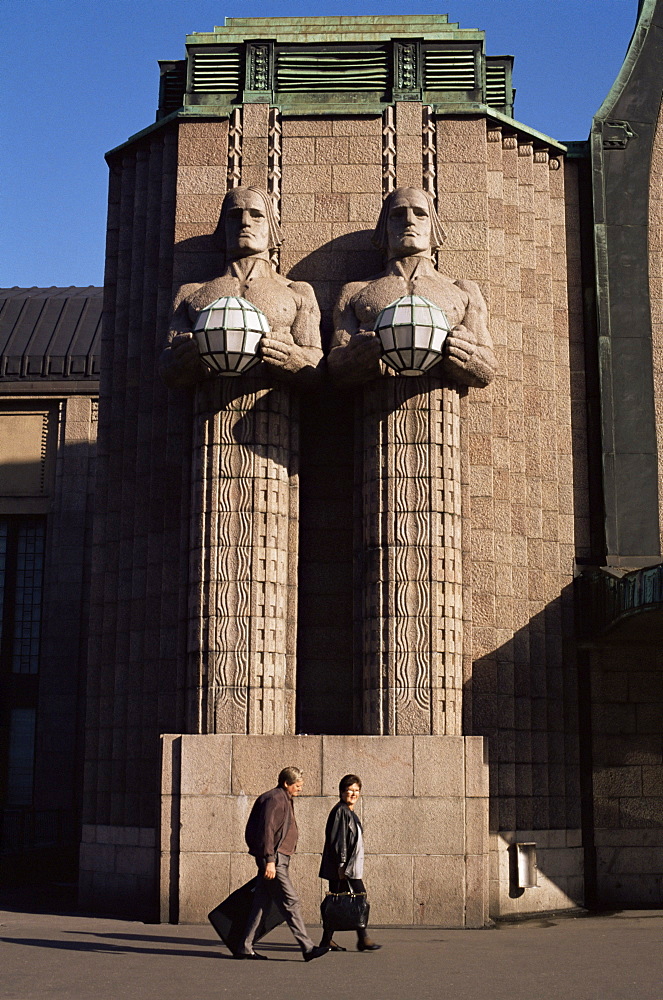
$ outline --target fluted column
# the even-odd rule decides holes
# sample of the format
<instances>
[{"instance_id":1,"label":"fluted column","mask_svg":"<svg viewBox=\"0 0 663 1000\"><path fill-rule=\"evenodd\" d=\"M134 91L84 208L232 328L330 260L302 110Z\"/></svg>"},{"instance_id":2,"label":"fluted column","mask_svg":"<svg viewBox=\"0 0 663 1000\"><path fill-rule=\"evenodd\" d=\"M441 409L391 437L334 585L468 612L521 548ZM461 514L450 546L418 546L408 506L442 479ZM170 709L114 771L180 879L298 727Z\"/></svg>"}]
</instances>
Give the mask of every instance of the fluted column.
<instances>
[{"instance_id":1,"label":"fluted column","mask_svg":"<svg viewBox=\"0 0 663 1000\"><path fill-rule=\"evenodd\" d=\"M294 693L296 618L298 416L296 396L286 387L263 387L257 380L217 378L197 389L195 427L189 656L192 676L197 678L190 703L198 718L192 720L196 732L281 734L294 732Z\"/></svg>"},{"instance_id":2,"label":"fluted column","mask_svg":"<svg viewBox=\"0 0 663 1000\"><path fill-rule=\"evenodd\" d=\"M360 583L364 697L364 732L371 734L461 734L462 642L460 446L458 390L431 377L410 378L394 376L378 379L364 387L362 405L358 409L362 506Z\"/></svg>"}]
</instances>

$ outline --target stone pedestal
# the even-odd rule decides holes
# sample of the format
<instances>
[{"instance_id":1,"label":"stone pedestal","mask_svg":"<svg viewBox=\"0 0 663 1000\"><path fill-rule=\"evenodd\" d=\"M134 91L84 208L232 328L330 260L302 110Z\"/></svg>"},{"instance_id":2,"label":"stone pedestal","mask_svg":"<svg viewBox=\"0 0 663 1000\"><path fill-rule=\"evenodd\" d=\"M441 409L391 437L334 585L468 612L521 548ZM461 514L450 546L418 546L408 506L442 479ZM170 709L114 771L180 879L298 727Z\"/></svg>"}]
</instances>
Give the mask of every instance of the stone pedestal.
<instances>
[{"instance_id":1,"label":"stone pedestal","mask_svg":"<svg viewBox=\"0 0 663 1000\"><path fill-rule=\"evenodd\" d=\"M359 773L364 785L358 809L364 828L366 851L365 874L373 925L430 925L450 927L483 927L488 921L488 769L482 737L388 736L309 736L169 735L162 738L161 879L161 919L189 923L204 922L210 909L256 873L243 839L244 829L254 798L275 783L279 768L292 763L304 769L304 792L295 805L300 836L292 870L295 886L303 901L306 922L318 925L320 901L328 885L317 878L326 817L338 798L338 779L347 772Z\"/></svg>"},{"instance_id":2,"label":"stone pedestal","mask_svg":"<svg viewBox=\"0 0 663 1000\"><path fill-rule=\"evenodd\" d=\"M294 667L296 632L298 406L296 398L287 387L264 387L257 379L220 377L205 383L197 390L193 474L189 651L189 725L196 732L286 733L294 731Z\"/></svg>"},{"instance_id":3,"label":"stone pedestal","mask_svg":"<svg viewBox=\"0 0 663 1000\"><path fill-rule=\"evenodd\" d=\"M412 734L457 735L461 734L462 660L462 601L459 391L432 377L384 377L365 386L357 426L362 508L360 569L365 731L376 734Z\"/></svg>"}]
</instances>

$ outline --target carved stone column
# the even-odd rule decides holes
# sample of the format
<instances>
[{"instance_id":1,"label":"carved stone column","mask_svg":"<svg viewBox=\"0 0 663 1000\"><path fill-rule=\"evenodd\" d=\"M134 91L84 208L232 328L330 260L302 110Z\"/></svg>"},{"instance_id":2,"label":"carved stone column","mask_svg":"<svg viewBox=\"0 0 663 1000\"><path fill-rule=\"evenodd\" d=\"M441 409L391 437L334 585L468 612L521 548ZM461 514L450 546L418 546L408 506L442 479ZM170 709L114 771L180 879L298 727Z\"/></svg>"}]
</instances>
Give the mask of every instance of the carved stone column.
<instances>
[{"instance_id":1,"label":"carved stone column","mask_svg":"<svg viewBox=\"0 0 663 1000\"><path fill-rule=\"evenodd\" d=\"M195 425L189 655L191 677L197 680L190 696L195 733L285 734L294 732L294 679L295 675L298 459L298 400L288 387L267 387L247 377L211 379L197 389Z\"/></svg>"},{"instance_id":2,"label":"carved stone column","mask_svg":"<svg viewBox=\"0 0 663 1000\"><path fill-rule=\"evenodd\" d=\"M431 377L383 377L365 385L358 411L357 439L360 449L362 515L360 564L362 605L359 611L363 631L364 733L461 735L462 641L460 442L458 389Z\"/></svg>"}]
</instances>

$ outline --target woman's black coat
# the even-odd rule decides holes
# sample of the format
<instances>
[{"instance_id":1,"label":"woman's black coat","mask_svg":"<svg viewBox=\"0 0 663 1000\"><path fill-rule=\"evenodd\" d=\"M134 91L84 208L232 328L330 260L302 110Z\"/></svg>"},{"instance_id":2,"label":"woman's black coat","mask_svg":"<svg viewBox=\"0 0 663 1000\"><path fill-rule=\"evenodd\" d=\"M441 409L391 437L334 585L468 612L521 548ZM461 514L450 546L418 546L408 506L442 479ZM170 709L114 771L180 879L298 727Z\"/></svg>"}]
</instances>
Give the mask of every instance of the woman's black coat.
<instances>
[{"instance_id":1,"label":"woman's black coat","mask_svg":"<svg viewBox=\"0 0 663 1000\"><path fill-rule=\"evenodd\" d=\"M339 867L343 867L351 857L356 847L358 836L359 819L346 803L341 800L334 806L329 815L326 826L325 835L325 841L319 873L320 877L326 879L339 879Z\"/></svg>"}]
</instances>

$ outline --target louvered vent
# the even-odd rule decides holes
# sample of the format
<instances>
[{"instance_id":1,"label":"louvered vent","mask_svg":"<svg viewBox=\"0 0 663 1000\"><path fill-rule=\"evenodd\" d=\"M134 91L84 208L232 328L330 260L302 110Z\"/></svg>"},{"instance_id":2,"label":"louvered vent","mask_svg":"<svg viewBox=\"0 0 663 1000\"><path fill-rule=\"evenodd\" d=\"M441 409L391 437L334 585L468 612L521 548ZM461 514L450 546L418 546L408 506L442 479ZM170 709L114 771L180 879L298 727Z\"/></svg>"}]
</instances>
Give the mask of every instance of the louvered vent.
<instances>
[{"instance_id":1,"label":"louvered vent","mask_svg":"<svg viewBox=\"0 0 663 1000\"><path fill-rule=\"evenodd\" d=\"M493 107L498 107L507 105L506 67L502 65L491 65L487 63L486 68L486 104Z\"/></svg>"},{"instance_id":2,"label":"louvered vent","mask_svg":"<svg viewBox=\"0 0 663 1000\"><path fill-rule=\"evenodd\" d=\"M196 93L237 93L240 88L240 71L241 65L239 52L230 50L214 50L209 52L201 51L193 53L192 91Z\"/></svg>"},{"instance_id":3,"label":"louvered vent","mask_svg":"<svg viewBox=\"0 0 663 1000\"><path fill-rule=\"evenodd\" d=\"M476 86L474 50L452 50L446 49L430 50L425 53L425 89L443 91L462 91L473 90Z\"/></svg>"},{"instance_id":4,"label":"louvered vent","mask_svg":"<svg viewBox=\"0 0 663 1000\"><path fill-rule=\"evenodd\" d=\"M186 64L183 60L171 64L162 70L160 101L160 110L162 114L166 115L180 108L183 103L183 97L186 87Z\"/></svg>"},{"instance_id":5,"label":"louvered vent","mask_svg":"<svg viewBox=\"0 0 663 1000\"><path fill-rule=\"evenodd\" d=\"M321 91L377 91L386 89L388 80L387 56L385 51L350 51L338 49L313 52L307 46L307 50L280 52L277 59L277 89L284 92Z\"/></svg>"}]
</instances>

